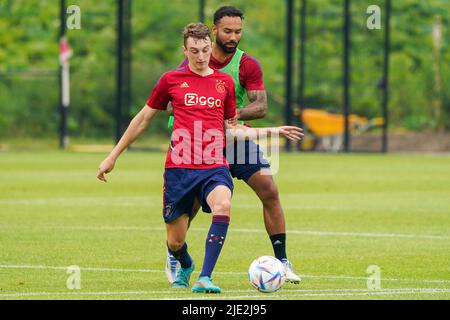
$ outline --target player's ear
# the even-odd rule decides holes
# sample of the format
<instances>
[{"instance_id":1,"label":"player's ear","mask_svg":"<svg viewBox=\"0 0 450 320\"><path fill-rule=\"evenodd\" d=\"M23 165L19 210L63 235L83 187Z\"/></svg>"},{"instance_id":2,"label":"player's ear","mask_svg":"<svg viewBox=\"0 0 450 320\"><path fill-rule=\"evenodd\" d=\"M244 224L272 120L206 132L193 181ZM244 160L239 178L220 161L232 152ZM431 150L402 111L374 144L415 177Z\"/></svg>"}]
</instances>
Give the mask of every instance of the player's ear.
<instances>
[{"instance_id":1,"label":"player's ear","mask_svg":"<svg viewBox=\"0 0 450 320\"><path fill-rule=\"evenodd\" d=\"M214 37L216 37L217 31L217 27L214 23L211 28L212 32L214 35Z\"/></svg>"}]
</instances>

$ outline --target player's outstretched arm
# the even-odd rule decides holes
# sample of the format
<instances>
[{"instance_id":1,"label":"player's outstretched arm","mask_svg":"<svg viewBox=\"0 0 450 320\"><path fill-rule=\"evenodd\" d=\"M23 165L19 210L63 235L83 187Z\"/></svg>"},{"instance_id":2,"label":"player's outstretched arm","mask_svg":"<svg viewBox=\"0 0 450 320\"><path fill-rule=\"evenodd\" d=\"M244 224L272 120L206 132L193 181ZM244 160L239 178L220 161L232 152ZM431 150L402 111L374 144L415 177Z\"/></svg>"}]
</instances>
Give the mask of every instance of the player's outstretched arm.
<instances>
[{"instance_id":1,"label":"player's outstretched arm","mask_svg":"<svg viewBox=\"0 0 450 320\"><path fill-rule=\"evenodd\" d=\"M268 128L253 128L247 127L243 125L238 124L236 125L232 125L228 122L226 122L226 127L227 137L236 138L240 140L247 139L253 140L258 138L267 137L274 135L280 135L285 137L293 141L301 140L304 134L302 128L294 126L266 127Z\"/></svg>"},{"instance_id":2,"label":"player's outstretched arm","mask_svg":"<svg viewBox=\"0 0 450 320\"><path fill-rule=\"evenodd\" d=\"M100 164L97 176L98 179L105 182L107 181L105 175L113 170L117 159L125 149L135 141L142 133L148 126L153 118L159 111L159 110L148 107L150 106L145 105L137 115L133 118L128 127L117 144L106 158Z\"/></svg>"}]
</instances>

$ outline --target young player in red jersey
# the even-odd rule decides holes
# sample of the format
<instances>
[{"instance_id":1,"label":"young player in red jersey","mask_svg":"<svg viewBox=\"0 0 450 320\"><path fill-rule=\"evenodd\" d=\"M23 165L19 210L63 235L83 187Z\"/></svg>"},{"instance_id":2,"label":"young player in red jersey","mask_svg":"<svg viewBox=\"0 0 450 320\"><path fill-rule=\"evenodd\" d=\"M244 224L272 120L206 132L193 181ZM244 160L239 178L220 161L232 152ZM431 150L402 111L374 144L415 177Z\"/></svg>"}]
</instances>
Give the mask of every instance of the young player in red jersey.
<instances>
[{"instance_id":1,"label":"young player in red jersey","mask_svg":"<svg viewBox=\"0 0 450 320\"><path fill-rule=\"evenodd\" d=\"M262 118L267 114L267 96L263 81L263 75L261 67L257 59L244 52L238 48L243 29L243 14L239 9L229 6L225 6L218 9L214 14L214 21L212 29L215 39L209 66L214 69L229 73L234 80L239 120L246 121ZM234 157L226 157L230 165L230 171L233 177L246 182L248 186L252 188L263 204L263 216L266 229L273 247L275 257L282 261L286 270L286 281L293 283L300 283L300 277L295 273L286 253L286 232L285 219L277 186L271 174L267 174L270 164L264 157L259 146L252 141L246 141L245 152L240 155L237 149L229 150L234 146L227 146L226 151L228 155L233 153ZM172 281L177 269L177 262L168 254L165 268L169 281ZM244 95L248 96L249 104L244 104ZM245 158L245 163L240 162L237 158ZM257 159L256 163L252 163L247 159ZM180 65L186 65L186 60Z\"/></svg>"},{"instance_id":2,"label":"young player in red jersey","mask_svg":"<svg viewBox=\"0 0 450 320\"><path fill-rule=\"evenodd\" d=\"M147 127L159 110L165 110L169 100L172 104L175 117L170 145L165 162L163 204L163 217L166 225L168 250L179 262L181 266L172 285L173 288L189 288L189 279L195 267L187 249L186 237L189 220L193 213L194 200L199 202L205 212L212 212L212 221L205 243L205 255L200 276L192 291L202 293L220 293L222 289L212 283L211 276L226 238L230 217L231 198L233 189L233 183L229 172L229 168L223 153L225 120L233 120L236 112L236 103L233 79L227 74L211 69L208 65L212 49L209 28L202 23L186 25L184 32L184 52L188 59L188 65L163 74L154 88L145 106L134 118L118 143L107 158L100 164L97 178L106 182L105 174L112 171L118 157ZM281 127L277 128L238 130L231 128L230 132L235 134L256 135L269 133L282 134L291 139L301 139L301 129L294 127Z\"/></svg>"}]
</instances>

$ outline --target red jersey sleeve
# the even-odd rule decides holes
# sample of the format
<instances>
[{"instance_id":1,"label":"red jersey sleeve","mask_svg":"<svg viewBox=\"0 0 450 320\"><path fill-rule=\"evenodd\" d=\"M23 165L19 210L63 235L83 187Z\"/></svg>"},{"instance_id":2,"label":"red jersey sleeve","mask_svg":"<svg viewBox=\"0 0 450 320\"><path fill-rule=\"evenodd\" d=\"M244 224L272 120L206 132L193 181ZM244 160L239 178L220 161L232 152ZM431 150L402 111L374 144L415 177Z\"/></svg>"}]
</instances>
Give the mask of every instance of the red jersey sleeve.
<instances>
[{"instance_id":1,"label":"red jersey sleeve","mask_svg":"<svg viewBox=\"0 0 450 320\"><path fill-rule=\"evenodd\" d=\"M167 106L167 105L171 99L170 100L169 90L169 86L167 80L168 75L166 73L161 76L161 77L154 87L151 94L146 103L149 107L154 108L152 109L166 110Z\"/></svg>"},{"instance_id":2,"label":"red jersey sleeve","mask_svg":"<svg viewBox=\"0 0 450 320\"><path fill-rule=\"evenodd\" d=\"M232 118L236 115L236 104L235 87L233 79L230 77L228 77L226 82L227 86L227 95L224 102L224 119L226 120Z\"/></svg>"},{"instance_id":3,"label":"red jersey sleeve","mask_svg":"<svg viewBox=\"0 0 450 320\"><path fill-rule=\"evenodd\" d=\"M252 90L265 90L263 82L263 74L261 66L257 59L248 55L244 53L241 61L239 74L240 76L240 82L247 91Z\"/></svg>"}]
</instances>

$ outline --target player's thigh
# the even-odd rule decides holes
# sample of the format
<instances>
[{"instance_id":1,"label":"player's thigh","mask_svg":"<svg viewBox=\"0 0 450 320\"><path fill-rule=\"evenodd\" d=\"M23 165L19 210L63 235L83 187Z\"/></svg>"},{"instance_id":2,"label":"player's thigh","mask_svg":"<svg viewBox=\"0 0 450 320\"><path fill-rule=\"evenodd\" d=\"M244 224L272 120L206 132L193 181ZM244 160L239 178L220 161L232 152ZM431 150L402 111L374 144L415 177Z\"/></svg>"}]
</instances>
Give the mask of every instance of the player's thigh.
<instances>
[{"instance_id":1,"label":"player's thigh","mask_svg":"<svg viewBox=\"0 0 450 320\"><path fill-rule=\"evenodd\" d=\"M201 207L201 204L197 198L195 198L194 201L192 211L191 220L195 217Z\"/></svg>"},{"instance_id":2,"label":"player's thigh","mask_svg":"<svg viewBox=\"0 0 450 320\"><path fill-rule=\"evenodd\" d=\"M201 207L201 203L199 202L197 198L195 198L194 201L192 210L192 214L189 216L189 220L188 229L189 227L191 222L193 221Z\"/></svg>"},{"instance_id":3,"label":"player's thigh","mask_svg":"<svg viewBox=\"0 0 450 320\"><path fill-rule=\"evenodd\" d=\"M230 215L231 204L232 192L228 186L222 185L217 185L208 195L206 199L207 203L212 210L212 213L215 214Z\"/></svg>"},{"instance_id":4,"label":"player's thigh","mask_svg":"<svg viewBox=\"0 0 450 320\"><path fill-rule=\"evenodd\" d=\"M278 189L276 184L273 179L272 175L263 173L265 172L259 170L252 175L247 181L247 184L253 189L260 199L263 199L269 197L278 197Z\"/></svg>"}]
</instances>

